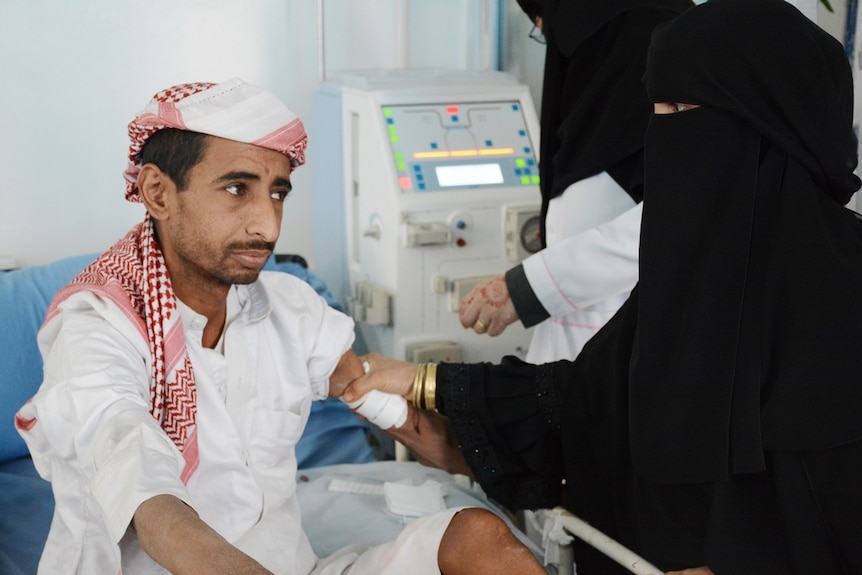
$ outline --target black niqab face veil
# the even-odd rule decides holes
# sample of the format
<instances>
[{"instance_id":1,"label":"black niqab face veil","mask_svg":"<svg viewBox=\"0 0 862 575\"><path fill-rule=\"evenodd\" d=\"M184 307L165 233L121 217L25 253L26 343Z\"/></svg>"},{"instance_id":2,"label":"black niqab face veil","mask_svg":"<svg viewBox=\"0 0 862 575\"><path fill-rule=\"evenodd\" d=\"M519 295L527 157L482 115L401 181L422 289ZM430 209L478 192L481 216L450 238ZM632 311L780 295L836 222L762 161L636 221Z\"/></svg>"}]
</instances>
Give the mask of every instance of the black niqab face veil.
<instances>
[{"instance_id":1,"label":"black niqab face veil","mask_svg":"<svg viewBox=\"0 0 862 575\"><path fill-rule=\"evenodd\" d=\"M852 173L857 164L856 140L852 129L853 91L850 67L840 43L783 0L720 0L707 3L656 30L650 46L644 82L651 102L681 102L705 105L725 110L741 118L807 169L816 183L839 204L844 205L859 187L859 179Z\"/></svg>"},{"instance_id":2,"label":"black niqab face veil","mask_svg":"<svg viewBox=\"0 0 862 575\"><path fill-rule=\"evenodd\" d=\"M644 207L641 240L638 326L631 367L630 412L632 452L637 470L650 480L671 483L721 480L732 474L764 471L766 450L822 449L862 437L862 387L857 367L862 342L862 219L842 206L860 185L852 171L856 165L856 145L852 130L852 79L841 45L783 0L711 0L656 30L649 52L645 82L651 100L701 105L693 110L652 117L645 141Z\"/></svg>"},{"instance_id":3,"label":"black niqab face veil","mask_svg":"<svg viewBox=\"0 0 862 575\"><path fill-rule=\"evenodd\" d=\"M520 0L520 5L530 18L542 16L546 47L542 100L540 176L542 180L543 217L551 199L560 195L573 183L606 171L637 201L641 200L643 135L652 109L641 81L652 30L692 6L691 0Z\"/></svg>"}]
</instances>

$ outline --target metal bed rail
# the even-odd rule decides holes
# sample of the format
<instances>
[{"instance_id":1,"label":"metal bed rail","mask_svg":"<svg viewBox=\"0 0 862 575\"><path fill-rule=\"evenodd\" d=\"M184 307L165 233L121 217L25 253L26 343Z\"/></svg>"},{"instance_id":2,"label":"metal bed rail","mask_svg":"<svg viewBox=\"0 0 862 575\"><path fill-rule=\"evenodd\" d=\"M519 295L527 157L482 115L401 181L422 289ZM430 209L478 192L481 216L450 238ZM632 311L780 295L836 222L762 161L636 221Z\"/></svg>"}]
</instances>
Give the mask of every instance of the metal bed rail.
<instances>
[{"instance_id":1,"label":"metal bed rail","mask_svg":"<svg viewBox=\"0 0 862 575\"><path fill-rule=\"evenodd\" d=\"M663 575L664 572L618 542L561 507L557 507L549 511L556 523L555 527L559 527L565 532L587 543L636 575ZM561 543L559 553L559 560L558 575L574 575L574 561L571 544Z\"/></svg>"}]
</instances>

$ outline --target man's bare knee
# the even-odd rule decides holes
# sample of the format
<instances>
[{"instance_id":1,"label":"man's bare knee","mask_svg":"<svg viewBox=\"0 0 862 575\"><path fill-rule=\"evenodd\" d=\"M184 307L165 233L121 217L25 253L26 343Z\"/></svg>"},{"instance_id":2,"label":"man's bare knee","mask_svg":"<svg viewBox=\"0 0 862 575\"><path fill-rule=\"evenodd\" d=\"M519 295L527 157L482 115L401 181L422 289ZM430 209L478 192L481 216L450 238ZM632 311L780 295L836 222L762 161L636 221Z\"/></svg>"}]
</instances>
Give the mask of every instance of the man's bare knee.
<instances>
[{"instance_id":1,"label":"man's bare knee","mask_svg":"<svg viewBox=\"0 0 862 575\"><path fill-rule=\"evenodd\" d=\"M512 537L509 527L501 518L489 510L481 508L468 508L456 513L448 527L460 536L467 536L471 539L484 539L490 542L502 538Z\"/></svg>"},{"instance_id":2,"label":"man's bare knee","mask_svg":"<svg viewBox=\"0 0 862 575\"><path fill-rule=\"evenodd\" d=\"M485 573L545 573L529 549L513 534L506 522L489 510L478 508L469 508L461 511L454 516L442 538L438 555L438 562L441 572L445 575L458 575L462 573L480 574Z\"/></svg>"}]
</instances>

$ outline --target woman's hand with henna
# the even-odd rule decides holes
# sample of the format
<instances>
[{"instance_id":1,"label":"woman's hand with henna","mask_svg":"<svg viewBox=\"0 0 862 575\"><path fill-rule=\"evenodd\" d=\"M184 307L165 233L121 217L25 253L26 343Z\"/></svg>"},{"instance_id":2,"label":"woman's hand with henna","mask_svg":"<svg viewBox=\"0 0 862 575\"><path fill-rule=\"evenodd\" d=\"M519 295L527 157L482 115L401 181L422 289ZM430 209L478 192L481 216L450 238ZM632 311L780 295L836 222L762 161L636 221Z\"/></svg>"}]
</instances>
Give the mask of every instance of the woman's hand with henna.
<instances>
[{"instance_id":1,"label":"woman's hand with henna","mask_svg":"<svg viewBox=\"0 0 862 575\"><path fill-rule=\"evenodd\" d=\"M462 301L459 308L459 317L462 324L465 328L471 328L478 333L487 333L491 336L496 336L502 333L506 327L517 320L518 316L508 290L505 277L501 275L478 284Z\"/></svg>"}]
</instances>

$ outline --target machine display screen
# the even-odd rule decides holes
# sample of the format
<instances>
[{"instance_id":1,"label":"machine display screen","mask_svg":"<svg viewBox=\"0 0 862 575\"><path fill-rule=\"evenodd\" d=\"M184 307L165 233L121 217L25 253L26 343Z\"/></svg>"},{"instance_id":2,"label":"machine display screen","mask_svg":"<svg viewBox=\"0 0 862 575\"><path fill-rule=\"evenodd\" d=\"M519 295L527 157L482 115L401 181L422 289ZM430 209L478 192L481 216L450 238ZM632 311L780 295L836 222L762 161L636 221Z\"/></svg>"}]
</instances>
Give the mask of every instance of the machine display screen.
<instances>
[{"instance_id":1,"label":"machine display screen","mask_svg":"<svg viewBox=\"0 0 862 575\"><path fill-rule=\"evenodd\" d=\"M404 193L422 193L463 189L482 189L490 187L509 187L535 185L539 183L538 165L520 102L516 101L416 104L383 106L382 111L393 156L400 188Z\"/></svg>"},{"instance_id":2,"label":"machine display screen","mask_svg":"<svg viewBox=\"0 0 862 575\"><path fill-rule=\"evenodd\" d=\"M478 185L503 184L505 180L499 163L490 163L486 164L470 164L446 166L436 166L435 171L438 182L441 187L461 187Z\"/></svg>"}]
</instances>

